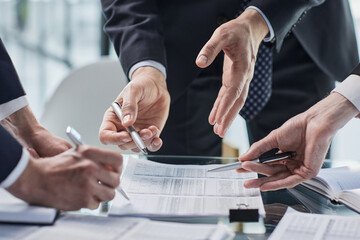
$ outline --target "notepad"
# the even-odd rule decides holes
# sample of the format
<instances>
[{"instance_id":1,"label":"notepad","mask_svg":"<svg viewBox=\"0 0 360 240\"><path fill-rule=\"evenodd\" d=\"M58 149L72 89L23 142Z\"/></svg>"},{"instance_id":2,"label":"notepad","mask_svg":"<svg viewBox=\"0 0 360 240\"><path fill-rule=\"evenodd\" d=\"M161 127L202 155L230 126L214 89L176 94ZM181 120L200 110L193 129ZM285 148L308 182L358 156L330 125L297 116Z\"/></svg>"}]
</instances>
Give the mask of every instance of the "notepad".
<instances>
[{"instance_id":1,"label":"notepad","mask_svg":"<svg viewBox=\"0 0 360 240\"><path fill-rule=\"evenodd\" d=\"M53 208L42 207L36 206L32 206L22 200L15 197L8 192L4 189L0 188L0 222L13 223L17 223L40 224L51 224L54 222L57 212L57 210Z\"/></svg>"},{"instance_id":2,"label":"notepad","mask_svg":"<svg viewBox=\"0 0 360 240\"><path fill-rule=\"evenodd\" d=\"M321 169L318 175L315 177L302 183L302 185L329 198L330 199L344 204L354 210L360 213L360 169L351 169L348 167L339 167L337 168L333 168Z\"/></svg>"},{"instance_id":3,"label":"notepad","mask_svg":"<svg viewBox=\"0 0 360 240\"><path fill-rule=\"evenodd\" d=\"M133 216L157 218L168 217L200 218L203 217L227 217L229 214L229 209L235 209L246 206L249 209L258 209L260 216L265 216L265 211L260 192L258 188L246 189L242 184L249 179L257 178L257 173L238 173L235 171L212 173L206 171L222 164L210 165L180 165L156 163L145 159L129 158L129 160L121 181L121 186L128 194L131 201L128 201L120 195L116 195L109 212L110 215L121 216Z\"/></svg>"},{"instance_id":4,"label":"notepad","mask_svg":"<svg viewBox=\"0 0 360 240\"><path fill-rule=\"evenodd\" d=\"M23 240L37 240L41 239L62 240L66 239L89 240L132 240L136 239L140 240L166 240L170 239L175 240L196 240L200 239L219 240L225 240L234 238L234 232L229 229L226 225L220 224L195 224L173 223L152 221L145 219L103 217L80 215L66 215L60 217L53 226L43 227L28 236Z\"/></svg>"},{"instance_id":5,"label":"notepad","mask_svg":"<svg viewBox=\"0 0 360 240\"><path fill-rule=\"evenodd\" d=\"M269 238L269 240L302 240L306 239L319 240L329 240L342 239L351 240L360 239L360 218L356 217L348 217L329 215L313 214L297 212L289 207L285 215L284 215L274 231Z\"/></svg>"}]
</instances>

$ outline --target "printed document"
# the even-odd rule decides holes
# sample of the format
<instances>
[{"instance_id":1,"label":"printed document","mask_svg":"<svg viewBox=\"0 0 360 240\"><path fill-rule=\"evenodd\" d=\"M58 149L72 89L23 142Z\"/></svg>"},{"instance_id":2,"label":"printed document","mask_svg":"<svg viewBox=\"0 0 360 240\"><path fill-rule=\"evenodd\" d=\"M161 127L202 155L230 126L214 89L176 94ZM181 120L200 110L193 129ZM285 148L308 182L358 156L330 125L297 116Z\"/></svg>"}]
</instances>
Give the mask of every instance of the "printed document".
<instances>
[{"instance_id":1,"label":"printed document","mask_svg":"<svg viewBox=\"0 0 360 240\"><path fill-rule=\"evenodd\" d=\"M158 163L143 159L134 158L130 158L121 180L121 185L130 197L130 202L117 193L110 210L110 215L154 217L226 217L229 213L229 209L245 208L252 209L258 209L261 216L265 215L264 207L259 189L255 188L249 189L244 188L243 184L246 180L257 178L257 173L238 173L235 171L212 173L206 171L222 164L204 165L179 165Z\"/></svg>"},{"instance_id":2,"label":"printed document","mask_svg":"<svg viewBox=\"0 0 360 240\"><path fill-rule=\"evenodd\" d=\"M62 240L67 239L90 240L147 240L166 240L170 239L179 240L197 240L201 239L216 240L224 240L233 238L234 234L227 226L220 224L189 224L177 223L159 222L142 219L117 218L109 217L103 217L80 215L66 215L57 220L54 226L46 227L42 227L37 231L27 236L24 240Z\"/></svg>"},{"instance_id":3,"label":"printed document","mask_svg":"<svg viewBox=\"0 0 360 240\"><path fill-rule=\"evenodd\" d=\"M356 217L347 217L331 215L311 214L298 212L290 208L289 208L268 240L286 240L290 239L295 240L302 240L306 239L319 240L329 240L342 239L351 240L360 239L360 218Z\"/></svg>"}]
</instances>

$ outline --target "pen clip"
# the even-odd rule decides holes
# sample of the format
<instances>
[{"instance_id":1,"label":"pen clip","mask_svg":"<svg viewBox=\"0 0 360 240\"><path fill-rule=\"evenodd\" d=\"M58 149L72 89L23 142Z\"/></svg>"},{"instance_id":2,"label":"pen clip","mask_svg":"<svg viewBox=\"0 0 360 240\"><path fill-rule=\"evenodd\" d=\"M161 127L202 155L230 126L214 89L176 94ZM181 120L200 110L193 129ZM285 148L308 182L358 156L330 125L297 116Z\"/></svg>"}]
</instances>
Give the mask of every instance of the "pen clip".
<instances>
[{"instance_id":1,"label":"pen clip","mask_svg":"<svg viewBox=\"0 0 360 240\"><path fill-rule=\"evenodd\" d=\"M276 153L272 155L266 154L264 157L263 155L259 157L259 162L262 163L277 161L290 158L290 159L296 156L296 152L290 151L289 152L277 153ZM277 151L280 149L276 149Z\"/></svg>"}]
</instances>

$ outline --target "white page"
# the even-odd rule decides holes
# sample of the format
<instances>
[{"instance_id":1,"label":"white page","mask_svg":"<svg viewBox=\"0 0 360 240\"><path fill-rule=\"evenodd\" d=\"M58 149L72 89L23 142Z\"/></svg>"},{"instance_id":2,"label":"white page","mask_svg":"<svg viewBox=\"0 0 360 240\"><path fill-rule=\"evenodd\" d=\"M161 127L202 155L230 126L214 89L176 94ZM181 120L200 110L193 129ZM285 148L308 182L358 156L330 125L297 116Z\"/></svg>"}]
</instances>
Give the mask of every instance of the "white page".
<instances>
[{"instance_id":1,"label":"white page","mask_svg":"<svg viewBox=\"0 0 360 240\"><path fill-rule=\"evenodd\" d=\"M360 239L360 218L352 217L346 217L330 215L311 214L298 212L288 207L288 210L281 220L274 231L269 238L269 240L286 240L290 239L295 240L302 240L306 239L319 240L329 240L344 239L351 240Z\"/></svg>"},{"instance_id":2,"label":"white page","mask_svg":"<svg viewBox=\"0 0 360 240\"><path fill-rule=\"evenodd\" d=\"M332 190L333 191L329 193L329 197L336 197L342 191L351 189L360 188L360 170L358 169L351 169L348 167L340 167L336 168L329 168L321 169L316 178L326 182L331 188ZM311 184L311 180L309 181L310 180L306 181L302 184L306 186L307 182Z\"/></svg>"},{"instance_id":3,"label":"white page","mask_svg":"<svg viewBox=\"0 0 360 240\"><path fill-rule=\"evenodd\" d=\"M22 225L14 224L0 224L0 240L8 240L21 239L27 236L33 232L34 232L40 228L39 226Z\"/></svg>"},{"instance_id":4,"label":"white page","mask_svg":"<svg viewBox=\"0 0 360 240\"><path fill-rule=\"evenodd\" d=\"M212 239L216 240L229 239L234 236L233 232L223 225L197 224L186 224L174 223L158 222L141 219L103 217L80 215L68 215L60 218L54 226L43 227L23 240L62 240L66 239L89 240L110 240L117 239L121 240L132 239L156 239L160 240L164 239L176 239L176 237L182 237L178 239L198 240L196 239Z\"/></svg>"},{"instance_id":5,"label":"white page","mask_svg":"<svg viewBox=\"0 0 360 240\"><path fill-rule=\"evenodd\" d=\"M195 216L228 216L229 210L238 208L238 204L247 204L248 208L252 208L259 209L260 215L265 215L264 207L262 201L259 189L245 189L243 185L244 181L257 177L257 173L238 173L235 171L231 171L219 173L208 173L207 170L221 165L178 165L157 163L142 159L130 158L128 164L121 181L121 186L128 194L131 200L131 203L117 194L110 210L110 215L126 215L149 216L153 217L160 216L184 216L188 217Z\"/></svg>"},{"instance_id":6,"label":"white page","mask_svg":"<svg viewBox=\"0 0 360 240\"><path fill-rule=\"evenodd\" d=\"M56 209L36 206L32 206L22 200L15 197L8 192L4 189L0 187L0 222L10 222L33 223L52 223L56 215Z\"/></svg>"}]
</instances>

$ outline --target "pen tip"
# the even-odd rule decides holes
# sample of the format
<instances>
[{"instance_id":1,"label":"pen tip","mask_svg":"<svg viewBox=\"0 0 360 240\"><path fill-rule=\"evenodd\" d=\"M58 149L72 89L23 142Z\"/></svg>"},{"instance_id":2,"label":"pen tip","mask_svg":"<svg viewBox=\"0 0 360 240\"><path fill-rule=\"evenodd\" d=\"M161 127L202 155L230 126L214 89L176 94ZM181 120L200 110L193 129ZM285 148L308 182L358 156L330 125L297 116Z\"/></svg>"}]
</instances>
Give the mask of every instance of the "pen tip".
<instances>
[{"instance_id":1,"label":"pen tip","mask_svg":"<svg viewBox=\"0 0 360 240\"><path fill-rule=\"evenodd\" d=\"M144 154L147 155L148 155L148 152L146 148L142 149L141 149Z\"/></svg>"}]
</instances>

